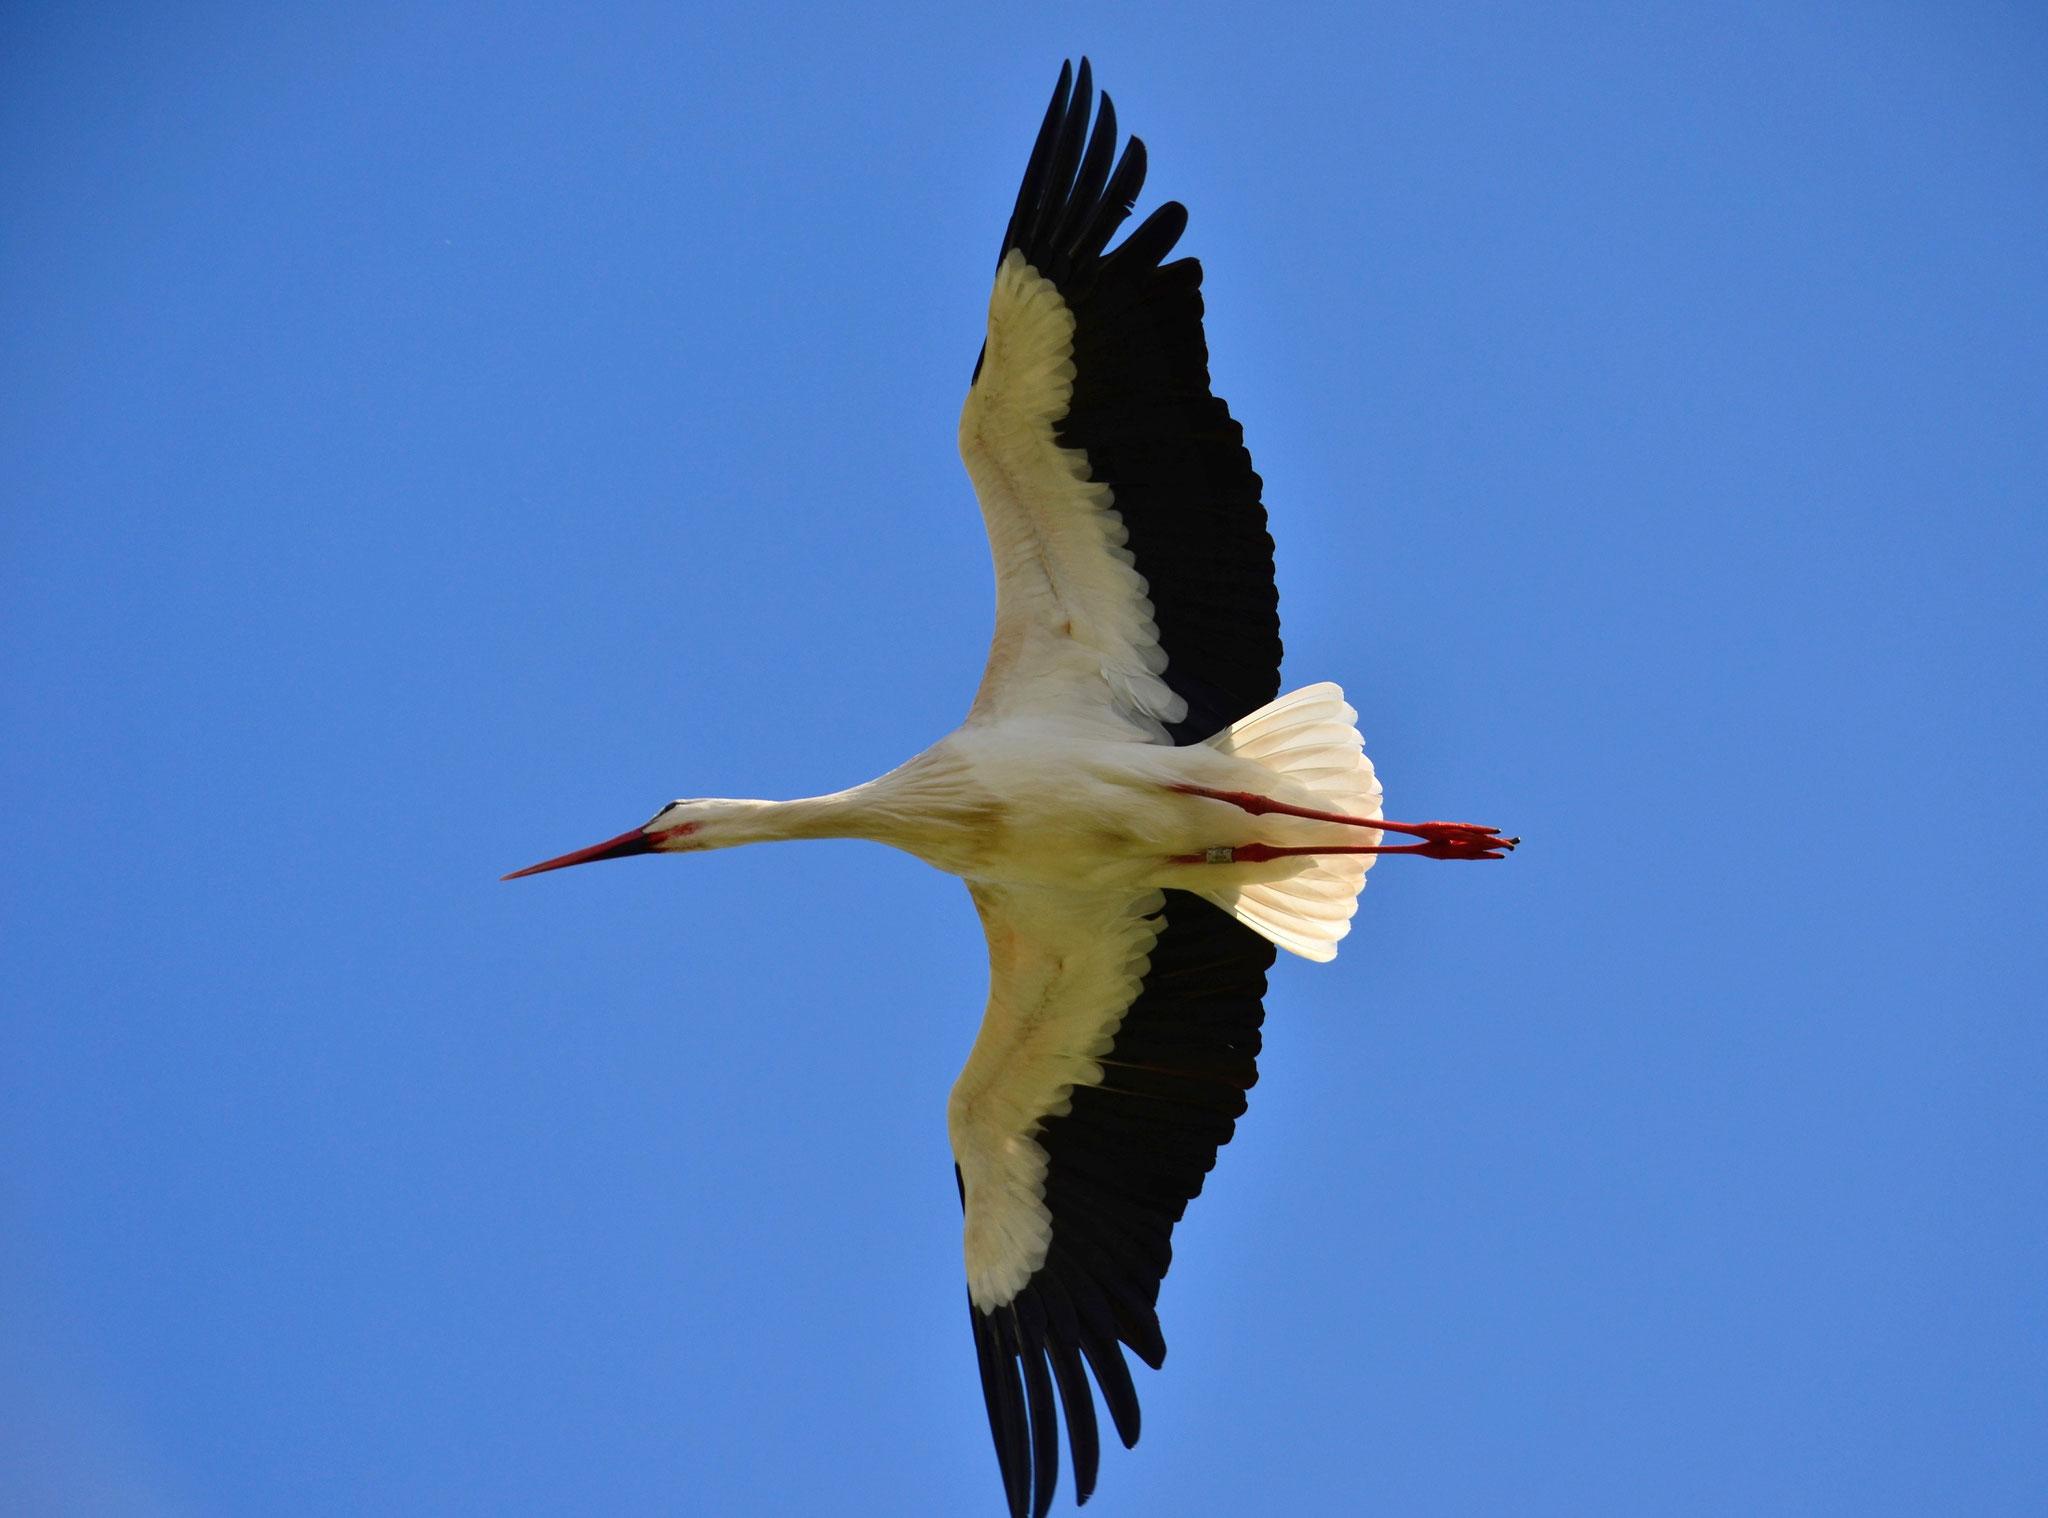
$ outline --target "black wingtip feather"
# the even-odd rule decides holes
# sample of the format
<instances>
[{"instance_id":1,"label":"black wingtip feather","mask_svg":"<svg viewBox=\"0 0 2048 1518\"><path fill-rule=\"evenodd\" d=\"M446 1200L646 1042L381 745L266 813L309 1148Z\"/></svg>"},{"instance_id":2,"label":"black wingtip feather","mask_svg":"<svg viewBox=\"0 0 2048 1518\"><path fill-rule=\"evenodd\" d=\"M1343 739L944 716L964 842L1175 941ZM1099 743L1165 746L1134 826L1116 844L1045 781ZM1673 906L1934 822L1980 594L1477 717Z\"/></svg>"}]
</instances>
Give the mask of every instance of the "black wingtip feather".
<instances>
[{"instance_id":1,"label":"black wingtip feather","mask_svg":"<svg viewBox=\"0 0 2048 1518\"><path fill-rule=\"evenodd\" d=\"M1168 201L1158 207L1114 250L1105 257L1105 264L1129 263L1139 268L1156 267L1179 241L1187 226L1188 216L1186 208L1178 201Z\"/></svg>"},{"instance_id":2,"label":"black wingtip feather","mask_svg":"<svg viewBox=\"0 0 2048 1518\"><path fill-rule=\"evenodd\" d=\"M1127 1448L1135 1447L1141 1431L1141 1417L1139 1405L1127 1365L1115 1340L1091 1332L1083 1333L1079 1347L1092 1371L1121 1442Z\"/></svg>"},{"instance_id":3,"label":"black wingtip feather","mask_svg":"<svg viewBox=\"0 0 2048 1518\"><path fill-rule=\"evenodd\" d=\"M1059 1445L1057 1414L1053 1383L1046 1358L1043 1340L1023 1334L1021 1362L1030 1421L1032 1450L1033 1518L1046 1518L1057 1488Z\"/></svg>"},{"instance_id":4,"label":"black wingtip feather","mask_svg":"<svg viewBox=\"0 0 2048 1518\"><path fill-rule=\"evenodd\" d=\"M994 1392L1001 1420L997 1446L1012 1518L1028 1518L1030 1498L1031 1475L1029 1422L1019 1367L1019 1349L1008 1314L1000 1310L991 1316L998 1361Z\"/></svg>"},{"instance_id":5,"label":"black wingtip feather","mask_svg":"<svg viewBox=\"0 0 2048 1518\"><path fill-rule=\"evenodd\" d=\"M1028 222L1035 215L1054 145L1066 114L1072 80L1071 64L1064 63L1033 148L999 255L999 264L1012 247L1018 246Z\"/></svg>"},{"instance_id":6,"label":"black wingtip feather","mask_svg":"<svg viewBox=\"0 0 2048 1518\"><path fill-rule=\"evenodd\" d=\"M1143 185L1147 162L1143 143L1133 136L1117 155L1117 117L1109 94L1103 92L1091 126L1092 69L1084 56L1077 73L1063 64L1060 80L1041 125L1004 238L1002 256L1018 248L1032 267L1061 285L1094 262L1130 212Z\"/></svg>"},{"instance_id":7,"label":"black wingtip feather","mask_svg":"<svg viewBox=\"0 0 2048 1518\"><path fill-rule=\"evenodd\" d=\"M1008 1424L1003 1388L1012 1371L999 1343L994 1318L980 1312L970 1299L969 1308L985 1402L992 1436L1012 1518L1023 1518L1012 1474L1014 1462L1011 1455L1012 1434Z\"/></svg>"},{"instance_id":8,"label":"black wingtip feather","mask_svg":"<svg viewBox=\"0 0 2048 1518\"><path fill-rule=\"evenodd\" d=\"M1084 1505L1095 1488L1099 1464L1099 1438L1092 1396L1076 1345L1077 1338L1055 1336L1048 1340L1047 1351L1065 1414L1074 1473L1076 1505Z\"/></svg>"},{"instance_id":9,"label":"black wingtip feather","mask_svg":"<svg viewBox=\"0 0 2048 1518\"><path fill-rule=\"evenodd\" d=\"M1045 271L1057 284L1070 276L1072 261L1071 251L1084 227L1096 209L1111 172L1116 136L1116 116L1110 96L1104 91L1076 180L1045 244L1052 252L1052 267Z\"/></svg>"},{"instance_id":10,"label":"black wingtip feather","mask_svg":"<svg viewBox=\"0 0 2048 1518\"><path fill-rule=\"evenodd\" d=\"M1127 143L1114 171L1090 208L1086 218L1064 253L1071 266L1094 261L1131 213L1146 177L1147 157L1143 141L1133 136Z\"/></svg>"},{"instance_id":11,"label":"black wingtip feather","mask_svg":"<svg viewBox=\"0 0 2048 1518\"><path fill-rule=\"evenodd\" d=\"M1083 57L1073 87L1023 245L1031 249L1043 246L1062 218L1075 184L1075 174L1081 161L1093 102L1092 75L1088 60Z\"/></svg>"}]
</instances>

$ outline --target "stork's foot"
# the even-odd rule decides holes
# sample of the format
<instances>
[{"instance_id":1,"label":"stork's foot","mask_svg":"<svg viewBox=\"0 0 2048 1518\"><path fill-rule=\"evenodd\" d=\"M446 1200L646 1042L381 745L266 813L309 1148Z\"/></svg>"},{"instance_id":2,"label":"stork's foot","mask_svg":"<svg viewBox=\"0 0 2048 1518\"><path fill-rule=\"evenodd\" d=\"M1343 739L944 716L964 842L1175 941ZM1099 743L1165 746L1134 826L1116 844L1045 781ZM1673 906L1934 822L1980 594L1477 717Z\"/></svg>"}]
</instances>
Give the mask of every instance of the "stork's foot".
<instances>
[{"instance_id":1,"label":"stork's foot","mask_svg":"<svg viewBox=\"0 0 2048 1518\"><path fill-rule=\"evenodd\" d=\"M1442 859L1501 859L1521 842L1519 837L1504 837L1496 827L1439 821L1410 824L1383 819L1361 818L1293 806L1256 793L1215 790L1190 784L1171 787L1178 792L1224 801L1254 815L1283 815L1416 837L1424 842L1403 846L1344 846L1281 848L1260 844L1243 845L1229 851L1217 850L1179 862L1262 862L1274 858L1299 855L1343 853L1402 853ZM1228 851L1229 859L1212 857Z\"/></svg>"},{"instance_id":2,"label":"stork's foot","mask_svg":"<svg viewBox=\"0 0 2048 1518\"><path fill-rule=\"evenodd\" d=\"M1477 825L1438 821L1410 824L1382 821L1371 824L1384 830L1422 838L1424 842L1404 849L1384 851L1417 853L1425 857L1451 859L1474 858L1502 858L1519 845L1520 837L1502 837L1499 829Z\"/></svg>"}]
</instances>

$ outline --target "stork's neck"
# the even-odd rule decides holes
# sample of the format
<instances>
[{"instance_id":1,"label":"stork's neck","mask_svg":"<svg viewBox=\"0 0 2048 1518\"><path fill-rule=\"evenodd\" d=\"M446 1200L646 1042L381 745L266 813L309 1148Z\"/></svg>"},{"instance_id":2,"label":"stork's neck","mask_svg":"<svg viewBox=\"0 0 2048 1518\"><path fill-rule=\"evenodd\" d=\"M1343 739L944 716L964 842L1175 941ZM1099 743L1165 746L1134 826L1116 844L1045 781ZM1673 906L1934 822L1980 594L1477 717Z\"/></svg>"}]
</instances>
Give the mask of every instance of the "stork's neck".
<instances>
[{"instance_id":1,"label":"stork's neck","mask_svg":"<svg viewBox=\"0 0 2048 1518\"><path fill-rule=\"evenodd\" d=\"M929 834L946 832L960 806L960 768L929 751L875 780L840 792L785 801L729 800L686 803L694 823L657 847L666 852L684 852L753 843L802 839L853 838L883 843L918 853Z\"/></svg>"},{"instance_id":2,"label":"stork's neck","mask_svg":"<svg viewBox=\"0 0 2048 1518\"><path fill-rule=\"evenodd\" d=\"M667 834L657 848L663 852L688 852L783 840L871 836L861 825L860 789L794 800L718 799L688 803L685 821Z\"/></svg>"}]
</instances>

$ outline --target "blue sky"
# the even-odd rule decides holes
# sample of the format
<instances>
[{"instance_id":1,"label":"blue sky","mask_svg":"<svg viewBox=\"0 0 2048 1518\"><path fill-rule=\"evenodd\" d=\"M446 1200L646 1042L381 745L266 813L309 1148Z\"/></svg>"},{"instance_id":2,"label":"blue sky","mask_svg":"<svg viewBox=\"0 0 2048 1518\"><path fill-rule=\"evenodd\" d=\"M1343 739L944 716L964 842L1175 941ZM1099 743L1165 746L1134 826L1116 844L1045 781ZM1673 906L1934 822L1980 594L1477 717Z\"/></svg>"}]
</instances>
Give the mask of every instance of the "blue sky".
<instances>
[{"instance_id":1,"label":"blue sky","mask_svg":"<svg viewBox=\"0 0 2048 1518\"><path fill-rule=\"evenodd\" d=\"M1529 840L1506 865L1384 864L1337 964L1279 966L1253 1109L1179 1233L1141 1446L1109 1455L1093 1512L1415 1515L2037 1514L2048 1491L2048 1032L2042 1019L2048 337L2048 22L2021 5L911 6L14 6L0 22L0 665L10 817L0 1058L0 1506L29 1515L977 1514L1001 1511L965 1319L942 1101L979 1018L985 961L965 892L911 860L850 842L625 862L501 886L499 873L635 825L673 795L805 795L865 779L948 731L973 691L992 613L986 548L952 438L1007 206L1060 59L1089 52L1207 267L1213 369L1268 483L1292 684L1335 678L1351 693L1395 816L1471 817Z\"/></svg>"}]
</instances>

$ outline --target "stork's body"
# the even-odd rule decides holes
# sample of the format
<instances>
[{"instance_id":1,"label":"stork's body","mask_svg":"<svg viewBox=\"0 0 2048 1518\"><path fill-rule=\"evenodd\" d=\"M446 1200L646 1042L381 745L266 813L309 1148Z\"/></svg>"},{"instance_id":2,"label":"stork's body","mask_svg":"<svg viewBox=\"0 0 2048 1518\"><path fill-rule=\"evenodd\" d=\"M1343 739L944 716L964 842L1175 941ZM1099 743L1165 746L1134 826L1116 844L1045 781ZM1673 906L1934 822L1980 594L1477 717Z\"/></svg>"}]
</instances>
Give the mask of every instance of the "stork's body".
<instances>
[{"instance_id":1,"label":"stork's body","mask_svg":"<svg viewBox=\"0 0 2048 1518\"><path fill-rule=\"evenodd\" d=\"M744 843L848 837L885 844L968 881L1094 890L1174 887L1215 891L1298 872L1297 864L1208 864L1209 850L1277 840L1350 846L1373 840L1339 824L1284 818L1266 821L1191 789L1260 793L1288 790L1269 769L1204 746L1178 748L1065 737L1030 722L963 728L877 780L831 795L787 801L705 799L678 803L660 818L645 852L692 852ZM1174 862L1194 855L1206 856L1200 865Z\"/></svg>"},{"instance_id":2,"label":"stork's body","mask_svg":"<svg viewBox=\"0 0 2048 1518\"><path fill-rule=\"evenodd\" d=\"M1134 138L1115 163L1116 119L1106 95L1091 130L1087 62L1076 82L1063 70L1002 247L981 355L961 418L960 447L987 525L997 578L997 622L982 684L959 730L868 785L801 801L675 801L638 829L518 874L606 858L828 836L865 839L902 849L966 881L989 940L990 1002L946 1113L962 1200L970 1311L988 1411L1013 1518L1046 1514L1058 1475L1059 1411L1063 1409L1080 1501L1094 1488L1100 1446L1089 1373L1126 1445L1138 1436L1138 1407L1121 1348L1158 1367L1166 1350L1155 1310L1172 1228L1231 1133L1256 1075L1266 971L1278 945L1312 960L1333 958L1375 853L1495 859L1515 842L1471 825L1382 821L1379 785L1339 688L1322 683L1280 697L1277 600L1260 483L1226 407L1209 392L1196 263L1163 263L1187 217L1171 202L1106 252L1144 181L1145 151ZM1384 831L1422 840L1389 846Z\"/></svg>"}]
</instances>

